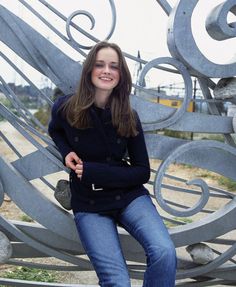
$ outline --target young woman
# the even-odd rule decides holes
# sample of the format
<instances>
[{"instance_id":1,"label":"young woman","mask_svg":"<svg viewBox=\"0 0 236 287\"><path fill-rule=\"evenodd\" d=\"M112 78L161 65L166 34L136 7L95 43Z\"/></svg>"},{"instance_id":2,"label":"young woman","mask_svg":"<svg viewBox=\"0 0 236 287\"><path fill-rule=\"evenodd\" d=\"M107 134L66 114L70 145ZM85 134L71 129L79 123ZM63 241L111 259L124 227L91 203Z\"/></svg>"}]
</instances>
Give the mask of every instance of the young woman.
<instances>
[{"instance_id":1,"label":"young woman","mask_svg":"<svg viewBox=\"0 0 236 287\"><path fill-rule=\"evenodd\" d=\"M70 184L72 195L71 203L75 221L82 244L94 267L98 277L100 286L107 287L126 287L131 286L127 266L120 245L117 229L117 223L127 230L143 247L147 257L147 267L144 277L144 287L173 287L175 283L176 258L175 249L167 230L150 198L148 191L143 185L150 179L150 166L141 124L137 113L131 109L129 98L132 84L129 70L120 48L115 44L103 41L97 44L91 49L84 63L78 89L74 95L60 97L55 103L52 110L52 117L49 127L49 133L57 146L62 155L65 165L71 169L70 178ZM129 163L125 160L128 154Z\"/></svg>"}]
</instances>

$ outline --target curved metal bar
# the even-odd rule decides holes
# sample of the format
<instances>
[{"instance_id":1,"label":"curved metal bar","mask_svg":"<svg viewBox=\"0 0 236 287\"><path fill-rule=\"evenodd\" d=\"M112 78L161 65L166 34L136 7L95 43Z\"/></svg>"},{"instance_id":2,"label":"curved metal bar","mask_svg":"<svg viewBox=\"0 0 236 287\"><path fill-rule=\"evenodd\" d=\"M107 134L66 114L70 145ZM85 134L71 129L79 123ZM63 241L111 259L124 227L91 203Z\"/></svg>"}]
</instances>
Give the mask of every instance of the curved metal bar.
<instances>
[{"instance_id":1,"label":"curved metal bar","mask_svg":"<svg viewBox=\"0 0 236 287\"><path fill-rule=\"evenodd\" d=\"M70 40L76 42L81 49L90 49L93 47L91 46L87 46L80 44L74 40L74 39L70 31L70 25L77 29L86 36L90 39L96 41L94 42L98 42L98 39L87 33L78 26L73 23L72 20L75 16L80 15L84 15L88 17L91 22L91 30L94 28L95 24L95 20L93 16L89 12L82 10L76 10L78 11L74 11L68 18L66 22L66 31L68 36ZM116 21L116 9L113 0L109 0L110 5L112 13L112 25L110 30L108 34L105 38L106 40L110 39L115 29Z\"/></svg>"},{"instance_id":2,"label":"curved metal bar","mask_svg":"<svg viewBox=\"0 0 236 287\"><path fill-rule=\"evenodd\" d=\"M215 259L211 262L205 265L201 266L186 270L177 271L177 273L176 278L179 279L190 277L190 278L193 277L205 275L207 276L207 273L212 271L218 267L222 265L226 262L236 254L236 244L230 247L230 248Z\"/></svg>"},{"instance_id":3,"label":"curved metal bar","mask_svg":"<svg viewBox=\"0 0 236 287\"><path fill-rule=\"evenodd\" d=\"M48 255L62 260L69 263L76 265L81 265L82 261L84 266L86 266L86 269L91 269L91 264L86 260L72 256L63 252L63 253L37 241L37 240L30 237L25 234L21 231L16 228L16 226L15 226L5 219L4 218L4 217L0 215L0 226L2 226L11 233L22 241L36 249Z\"/></svg>"},{"instance_id":4,"label":"curved metal bar","mask_svg":"<svg viewBox=\"0 0 236 287\"><path fill-rule=\"evenodd\" d=\"M201 76L215 78L223 78L232 77L236 75L236 62L222 65L213 63L206 58L201 52L197 46L195 41L193 35L191 27L191 20L194 9L197 4L199 0L180 0L170 14L168 31L167 40L169 50L172 56L178 59L191 69L191 73Z\"/></svg>"},{"instance_id":5,"label":"curved metal bar","mask_svg":"<svg viewBox=\"0 0 236 287\"><path fill-rule=\"evenodd\" d=\"M172 8L168 2L167 0L156 0L162 8L167 15L169 15L172 9Z\"/></svg>"},{"instance_id":6,"label":"curved metal bar","mask_svg":"<svg viewBox=\"0 0 236 287\"><path fill-rule=\"evenodd\" d=\"M38 71L51 79L57 87L58 86L65 94L73 93L77 86L78 79L81 73L81 64L73 60L46 39L18 17L0 5L0 23L1 27L0 32L0 40L2 41L16 53ZM11 35L11 37L7 37L7 33Z\"/></svg>"},{"instance_id":7,"label":"curved metal bar","mask_svg":"<svg viewBox=\"0 0 236 287\"><path fill-rule=\"evenodd\" d=\"M61 208L51 201L40 192L31 184L18 172L13 168L15 167L9 165L0 158L0 175L4 188L5 192L9 195L13 202L18 206L27 214L33 219L49 229L55 233L69 240L76 241L78 240L78 236L77 232L72 215ZM16 179L13 182L12 178ZM17 185L14 183L17 182Z\"/></svg>"},{"instance_id":8,"label":"curved metal bar","mask_svg":"<svg viewBox=\"0 0 236 287\"><path fill-rule=\"evenodd\" d=\"M49 229L40 224L36 222L30 222L30 223L22 221L13 220L9 220L16 228L25 234L32 238L34 238L41 243L58 250L72 254L80 255L84 255L85 252L79 240L72 240L68 241L68 238L63 237ZM14 234L10 233L1 226L1 230L7 235L11 242L13 242L14 247L14 251L20 254L19 258L23 258L28 257L27 254L30 254L33 249L33 254L40 254L39 258L40 257L44 257L39 249L36 253L32 246L29 248L25 243L20 241ZM26 256L22 256L23 250L28 250Z\"/></svg>"},{"instance_id":9,"label":"curved metal bar","mask_svg":"<svg viewBox=\"0 0 236 287\"><path fill-rule=\"evenodd\" d=\"M68 44L72 46L75 49L81 54L86 57L86 54L82 50L78 48L78 46L75 42L71 42L58 31L35 10L27 3L23 0L18 0L25 6L33 13L42 21L52 30ZM106 39L110 39L114 31L116 23L116 11L114 3L114 1L110 1L111 9L112 9L113 21L112 27ZM37 0L49 9L59 17L65 21L68 19L62 14L46 1L44 0ZM95 42L98 42L99 40L75 24L72 23L72 27L73 26L81 33ZM123 52L124 56L136 62L138 62L142 64L146 64L148 62L144 60L132 55L128 53ZM158 0L159 3L163 9L168 11L172 9L171 8L169 4L166 0ZM164 67L157 67L157 69L168 71L174 73L179 73L175 70Z\"/></svg>"},{"instance_id":10,"label":"curved metal bar","mask_svg":"<svg viewBox=\"0 0 236 287\"><path fill-rule=\"evenodd\" d=\"M31 59L33 58L33 62L34 64L40 72L47 70L48 75L53 79L55 83L59 82L59 80L57 76L51 69L46 62L39 50L30 40L19 24L24 22L20 20L16 20L20 18L17 17L12 13L8 11L4 8L0 6L0 13L2 21L2 24L6 26L9 30L13 31L14 34L18 40L19 44L24 48L26 52L30 55ZM14 25L15 21L19 21L18 25ZM32 31L30 27L28 26L30 29Z\"/></svg>"},{"instance_id":11,"label":"curved metal bar","mask_svg":"<svg viewBox=\"0 0 236 287\"><path fill-rule=\"evenodd\" d=\"M209 199L210 194L209 193L209 188L205 181L201 179L194 179L190 181L187 181L186 184L189 185L195 185L200 187L202 191L199 201L193 207L188 210L186 210L186 214L189 213L189 216L196 213L204 208L207 203Z\"/></svg>"},{"instance_id":12,"label":"curved metal bar","mask_svg":"<svg viewBox=\"0 0 236 287\"><path fill-rule=\"evenodd\" d=\"M231 265L223 267L224 266L217 268L218 269L212 271L207 274L209 277L218 278L224 279L228 281L225 282L231 281L230 280L234 281L234 285L235 285L236 275L236 270L235 263L236 263L235 261L233 266ZM232 285L233 287L233 284Z\"/></svg>"},{"instance_id":13,"label":"curved metal bar","mask_svg":"<svg viewBox=\"0 0 236 287\"><path fill-rule=\"evenodd\" d=\"M232 117L223 117L218 115L212 115L197 113L185 112L182 117L172 124L166 128L168 129L178 131L189 131L199 133L234 133L232 122ZM143 124L149 122L158 122L172 116L176 109L159 104L151 102L133 95L132 94L131 101L132 107L137 110L138 113L142 122L144 131L151 131L155 130L155 126L152 126L152 124Z\"/></svg>"},{"instance_id":14,"label":"curved metal bar","mask_svg":"<svg viewBox=\"0 0 236 287\"><path fill-rule=\"evenodd\" d=\"M74 42L69 41L67 37L66 37L62 34L53 26L47 21L34 9L27 3L23 0L18 0L26 7L44 23L62 39L76 50L82 55L86 57L87 54L82 50L78 48L78 44ZM67 18L62 14L46 1L44 0L37 0L41 3L63 20L66 22ZM79 28L76 24L71 23L73 27L75 25L75 28L81 33L89 38L95 42L97 42L100 40L88 33L80 27ZM148 62L144 60L132 55L128 53L123 52L124 56L136 62L138 62L142 64L146 64ZM157 67L157 69L162 69L160 70L168 71L174 73L179 73L175 70L166 68L167 67ZM113 19L114 24L113 25L115 30L116 16L116 12L114 13L113 11ZM114 1L110 2L112 10L115 10ZM112 28L109 34L106 39L109 39L113 33L113 28Z\"/></svg>"},{"instance_id":15,"label":"curved metal bar","mask_svg":"<svg viewBox=\"0 0 236 287\"><path fill-rule=\"evenodd\" d=\"M175 109L172 115L163 120L159 123L155 121L153 122L143 122L144 125L151 125L151 129L156 130L158 129L167 127L179 120L183 115L187 109L189 104L192 97L192 83L191 78L187 70L183 64L175 59L166 57L162 57L164 58L158 58L153 60L146 64L141 72L139 79L139 83L142 87L146 75L150 69L161 64L168 64L174 66L180 73L183 77L185 88L185 96L182 105L179 109Z\"/></svg>"},{"instance_id":16,"label":"curved metal bar","mask_svg":"<svg viewBox=\"0 0 236 287\"><path fill-rule=\"evenodd\" d=\"M175 216L189 216L194 214L202 209L202 204L208 200L209 194L205 191L208 191L208 188L203 181L197 183L204 186L203 189L205 193L203 193L203 197L199 203L192 208L182 211L176 210L167 205L165 201L162 196L161 189L161 183L164 176L165 172L170 164L180 157L185 153L189 151L192 151L197 148L213 148L222 149L226 151L235 156L236 156L236 149L233 148L225 144L215 141L196 141L192 142L186 143L178 147L166 157L166 158L160 165L157 171L155 179L154 189L154 193L159 204L165 211Z\"/></svg>"},{"instance_id":17,"label":"curved metal bar","mask_svg":"<svg viewBox=\"0 0 236 287\"><path fill-rule=\"evenodd\" d=\"M95 20L93 16L89 12L82 10L76 10L78 11L74 11L67 19L66 24L66 31L68 36L70 40L76 42L74 38L71 33L70 29L71 23L72 25L72 20L75 16L80 15L84 15L88 17L91 22L91 30L93 29L95 24ZM81 49L89 49L92 47L90 46L85 46L77 42L77 43Z\"/></svg>"},{"instance_id":18,"label":"curved metal bar","mask_svg":"<svg viewBox=\"0 0 236 287\"><path fill-rule=\"evenodd\" d=\"M208 185L209 189L213 191L213 192L210 193L211 197L215 197L224 198L232 199L236 196L233 193L223 190L219 188L218 188ZM182 182L186 183L187 181L188 180L179 177L168 174L165 174L165 177L176 180ZM151 169L151 171L156 173L157 172L153 169Z\"/></svg>"},{"instance_id":19,"label":"curved metal bar","mask_svg":"<svg viewBox=\"0 0 236 287\"><path fill-rule=\"evenodd\" d=\"M234 0L229 0L223 3L222 3L213 9L213 10L209 16L206 21L206 28L210 36L214 39L219 41L228 39L236 37L236 22L228 24L227 21L227 16L229 12L232 12L235 16L236 14L236 1Z\"/></svg>"},{"instance_id":20,"label":"curved metal bar","mask_svg":"<svg viewBox=\"0 0 236 287\"><path fill-rule=\"evenodd\" d=\"M205 217L198 221L186 224L186 225L173 228L172 227L169 231L174 242L176 247L179 247L201 242L208 241L214 241L214 239L235 229L236 225L234 219L236 215L236 202L235 198L232 200L223 207L215 212Z\"/></svg>"},{"instance_id":21,"label":"curved metal bar","mask_svg":"<svg viewBox=\"0 0 236 287\"><path fill-rule=\"evenodd\" d=\"M0 284L2 284L5 286L23 287L38 287L36 286L43 287L83 287L86 285L76 284L57 283L40 282L23 280L9 279L4 278L0 278ZM86 287L99 287L96 285L90 285ZM138 287L137 285L136 287Z\"/></svg>"},{"instance_id":22,"label":"curved metal bar","mask_svg":"<svg viewBox=\"0 0 236 287\"><path fill-rule=\"evenodd\" d=\"M235 156L231 153L227 151L227 145L222 143L226 148L218 149L212 149L207 143L211 141L207 140L202 140L203 146L205 142L205 148L201 149L201 146L195 148L193 154L191 151L187 152L182 156L178 157L175 159L177 163L188 164L197 167L206 169L212 171L236 181L236 176L235 172L236 168L236 161ZM176 148L181 146L191 141L187 141L153 134L146 134L145 137L149 155L151 158L165 160L167 156L171 154ZM231 147L233 151L236 148Z\"/></svg>"},{"instance_id":23,"label":"curved metal bar","mask_svg":"<svg viewBox=\"0 0 236 287\"><path fill-rule=\"evenodd\" d=\"M86 53L82 50L80 49L76 43L72 42L58 30L49 22L40 14L34 9L28 3L23 0L19 0L23 5L37 17L57 35L64 41L73 48L77 51L83 56L86 56ZM47 7L59 17L65 21L66 21L67 18L58 11L48 4L42 3L43 4ZM38 1L47 3L46 1L42 1L38 0Z\"/></svg>"},{"instance_id":24,"label":"curved metal bar","mask_svg":"<svg viewBox=\"0 0 236 287\"><path fill-rule=\"evenodd\" d=\"M69 271L80 271L91 270L92 268L92 267L88 269L84 263L83 265L84 260L86 260L88 264L90 263L89 260L83 259L82 266L80 265L73 266L75 265L70 266L66 265L61 265L47 264L34 262L26 261L9 259L7 263L11 265L21 266L25 266L31 268L45 269L48 270L64 271L68 272Z\"/></svg>"},{"instance_id":25,"label":"curved metal bar","mask_svg":"<svg viewBox=\"0 0 236 287\"><path fill-rule=\"evenodd\" d=\"M19 119L8 111L4 106L0 105L0 113L7 120L28 140L36 147L37 151L23 157L4 136L2 138L20 158L10 164L0 158L0 205L2 202L4 193L9 194L14 202L30 216L41 224L28 225L17 223L11 226L0 220L0 227L9 237L12 243L15 239L15 252L16 258L24 258L29 254L37 258L45 252L45 257L54 255L63 260L81 266L59 266L59 270L84 270L89 268L88 261L84 262L77 256L84 255L84 251L81 245L70 213L66 212L41 194L28 180L40 178L51 188L55 187L42 177L63 169L60 156L52 142L47 136L42 135L32 127L30 121L31 117L21 107L14 95L9 94L10 98L23 119ZM173 36L172 54L183 62L182 66L187 73L185 84L188 83L188 95L186 87L184 100L192 92L190 75L200 75L199 80L200 87L213 114L218 115L208 115L186 112L187 104L178 110L158 104L149 102L135 96L131 97L132 106L138 111L145 131L153 131L164 126L170 130L225 134L228 144L232 144L229 134L235 132L234 117L223 117L217 107L217 103L223 103L212 98L210 89L214 89L216 85L211 79L206 77L205 70L219 68L215 71L209 70L209 75L227 75L229 67L235 67L227 65L206 65L205 57L194 59L198 55L193 44L189 39L195 41L187 33L191 28L191 17L198 0L180 0L176 2L176 7L172 9L167 0L156 0L165 13L170 16L170 24L169 37ZM168 183L159 185L156 174L154 187L168 188L173 191L188 192L201 196L199 202L192 207L176 202L165 200L165 204L173 209L182 208L183 212L176 216L188 216L194 214L197 210L208 214L199 220L184 225L180 220L166 216L166 220L180 225L170 229L170 234L177 247L204 241L214 242L215 238L235 229L236 203L235 194L208 186L200 179L196 179L191 182L181 179L176 179L186 184L198 185L202 191L194 189L174 187ZM81 68L78 63L70 59L30 27L12 13L0 6L0 39L32 66L49 77L59 87L66 93L73 92L76 86L76 80L80 76ZM168 158L170 164L174 161L212 170L235 180L236 158L235 148L223 144L207 141L192 143L186 141L153 134L145 133L145 137L150 157L164 159L163 163L160 167L163 173L168 167ZM225 278L221 282L229 283L236 280L231 265L224 264L235 254L235 243L232 239L228 245L234 245L208 265L198 267L187 260L183 260L186 270L182 272L181 261L179 267L178 278L205 276L209 278L216 278L216 272L219 271L219 278ZM214 9L211 13L208 28L209 34L216 33L219 40L227 36L235 37L235 23L227 24L226 17L230 10L235 15L235 1L229 0ZM128 266L132 278L142 278L145 267L145 256L138 243L123 230L119 228L119 233L126 259L135 263ZM18 0L67 43L82 55L86 56L85 52L80 49L78 44L61 34L24 0ZM66 21L68 30L70 25L91 40L97 43L97 39L72 22L72 18L77 15L75 11L68 19L44 0L37 0ZM182 74L173 64L173 58L167 65L173 65L175 69L165 67L157 60L157 64L147 64L143 70L143 79L151 67L178 74ZM209 197L223 198L228 203L215 212L209 208L204 207ZM125 57L142 64L147 62L124 52ZM48 144L47 149L28 133L31 132ZM18 286L28 286L18 280L6 283ZM84 11L84 15L90 18L93 27L96 23L92 15ZM200 283L203 287L212 283L210 279ZM182 45L178 46L179 42L175 38L177 34L181 36ZM30 286L38 286L38 283L26 283ZM177 286L184 286L185 283L177 282ZM7 58L3 57L11 66L15 68ZM8 94L7 89L3 86L4 93ZM143 87L132 85L144 91ZM40 286L50 286L49 282ZM50 267L42 264L46 269ZM222 265L229 267L224 269ZM189 286L196 284L192 282Z\"/></svg>"}]
</instances>

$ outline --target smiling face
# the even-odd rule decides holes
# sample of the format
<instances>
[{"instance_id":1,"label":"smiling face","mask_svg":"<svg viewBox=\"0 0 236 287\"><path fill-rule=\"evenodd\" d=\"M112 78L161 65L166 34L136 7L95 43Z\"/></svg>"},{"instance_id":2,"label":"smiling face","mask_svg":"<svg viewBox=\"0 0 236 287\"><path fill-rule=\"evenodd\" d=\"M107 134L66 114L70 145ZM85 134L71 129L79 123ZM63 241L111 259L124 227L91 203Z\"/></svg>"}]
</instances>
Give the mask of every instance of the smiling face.
<instances>
[{"instance_id":1,"label":"smiling face","mask_svg":"<svg viewBox=\"0 0 236 287\"><path fill-rule=\"evenodd\" d=\"M117 53L113 48L107 47L108 48L103 48L98 51L96 57L95 63L91 75L91 80L95 88L95 101L98 106L105 106L109 96L114 88L116 87L119 82L120 78L119 57Z\"/></svg>"}]
</instances>

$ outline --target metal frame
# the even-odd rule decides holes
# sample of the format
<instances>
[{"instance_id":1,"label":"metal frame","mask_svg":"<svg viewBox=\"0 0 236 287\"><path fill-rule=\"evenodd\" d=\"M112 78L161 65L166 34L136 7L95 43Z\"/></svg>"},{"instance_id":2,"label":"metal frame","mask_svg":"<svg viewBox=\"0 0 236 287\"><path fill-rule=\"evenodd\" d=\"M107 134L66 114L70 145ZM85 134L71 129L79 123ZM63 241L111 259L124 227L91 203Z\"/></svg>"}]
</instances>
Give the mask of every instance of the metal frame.
<instances>
[{"instance_id":1,"label":"metal frame","mask_svg":"<svg viewBox=\"0 0 236 287\"><path fill-rule=\"evenodd\" d=\"M236 282L236 238L233 232L236 226L236 201L234 193L208 185L202 177L191 181L169 174L168 169L172 163L186 164L212 171L236 181L236 173L235 122L235 118L223 116L214 98L215 83L212 78L236 77L236 62L223 65L212 63L201 53L194 40L191 28L191 17L199 0L178 0L174 8L165 0L157 0L157 4L162 8L169 20L167 44L172 57L159 58L148 61L123 52L128 59L144 65L137 84L132 84L138 92L131 97L131 104L139 113L143 126L150 159L157 159L163 161L158 169L153 169L154 180L149 183L153 190L153 196L163 213L165 223L175 225L168 229L178 251L203 242L213 250L216 258L203 265L197 263L185 252L179 252L176 286L209 286L224 284L235 286ZM4 194L8 195L14 203L33 219L34 223L19 222L8 220L0 214L0 231L9 249L5 250L5 258L0 258L7 264L21 265L52 270L76 271L93 270L88 260L81 257L84 252L78 237L71 213L66 211L32 184L33 180L39 179L53 192L56 186L49 179L48 175L61 171L68 172L62 163L59 153L40 122L27 110L5 81L3 74L0 78L2 91L18 112L19 118L0 103L0 114L36 149L25 156L20 153L19 149L0 131L0 137L15 154L18 159L9 163L2 155L0 159L0 204L3 203ZM81 71L81 64L70 58L21 19L12 13L7 8L0 5L0 40L30 65L47 77L66 94L74 91ZM145 76L153 68L180 74L183 78L185 93L181 108L177 109L149 101L139 95L139 91L152 97L152 92L144 87ZM67 18L45 0L37 0L65 23L66 37L24 0L18 0L23 5L77 52L86 58L86 51L92 47L75 41L70 31L71 25L94 43L99 41L73 22L74 16L83 14L90 19L92 29L96 23L93 16L88 11L80 10L74 12ZM208 17L206 26L209 35L219 40L235 37L235 23L228 25L226 17L229 12L236 14L236 0L228 0L217 6ZM120 236L127 262L136 262L128 265L132 278L142 279L145 268L145 256L138 243L119 227ZM224 135L225 143L214 141L194 141L168 137L155 132L163 128L176 131L186 131L196 133L215 133ZM191 113L186 111L189 104L193 99L192 77L197 78L204 98L209 108L209 114ZM30 282L0 278L0 284L11 286L81 286L83 285ZM179 193L180 197L198 195L199 199L194 206L164 198L163 189ZM26 257L54 257L68 263L60 266L34 263L18 260ZM52 100L40 91L7 56L0 52L0 56L28 82L47 103L51 108ZM115 1L109 0L113 21L106 39L111 38L116 26L116 14ZM218 198L222 205L216 210L209 209L207 204L212 198ZM180 184L165 184L165 177ZM161 64L167 64L175 68L166 68ZM193 218L192 223L185 222L189 217ZM235 104L235 97L228 100ZM224 100L217 99L218 103Z\"/></svg>"}]
</instances>

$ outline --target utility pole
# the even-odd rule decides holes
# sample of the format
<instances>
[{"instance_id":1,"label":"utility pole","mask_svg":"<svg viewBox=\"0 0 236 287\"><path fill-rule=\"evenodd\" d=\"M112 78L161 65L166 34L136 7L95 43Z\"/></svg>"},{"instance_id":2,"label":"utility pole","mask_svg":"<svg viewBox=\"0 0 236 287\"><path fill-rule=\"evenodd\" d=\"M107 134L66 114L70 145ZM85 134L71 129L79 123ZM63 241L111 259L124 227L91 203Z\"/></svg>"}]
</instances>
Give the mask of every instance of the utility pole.
<instances>
[{"instance_id":1,"label":"utility pole","mask_svg":"<svg viewBox=\"0 0 236 287\"><path fill-rule=\"evenodd\" d=\"M193 110L191 111L195 112L195 103L197 88L197 78L194 78L193 93ZM191 132L191 140L193 140L193 132Z\"/></svg>"}]
</instances>

